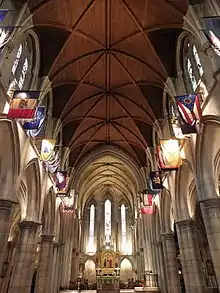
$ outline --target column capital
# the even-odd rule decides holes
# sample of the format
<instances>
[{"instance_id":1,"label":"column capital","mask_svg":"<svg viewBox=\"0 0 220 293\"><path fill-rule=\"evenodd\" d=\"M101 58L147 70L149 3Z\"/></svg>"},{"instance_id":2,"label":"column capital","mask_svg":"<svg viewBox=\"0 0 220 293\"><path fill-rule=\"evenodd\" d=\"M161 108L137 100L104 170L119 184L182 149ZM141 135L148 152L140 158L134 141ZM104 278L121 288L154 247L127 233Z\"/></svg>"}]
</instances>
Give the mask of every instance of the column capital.
<instances>
[{"instance_id":1,"label":"column capital","mask_svg":"<svg viewBox=\"0 0 220 293\"><path fill-rule=\"evenodd\" d=\"M158 240L160 241L156 241L152 243L155 247L160 247L162 245L162 241Z\"/></svg>"},{"instance_id":2,"label":"column capital","mask_svg":"<svg viewBox=\"0 0 220 293\"><path fill-rule=\"evenodd\" d=\"M192 227L196 226L196 221L190 218L191 219L180 220L182 221L177 221L176 224L179 228L186 227Z\"/></svg>"},{"instance_id":3,"label":"column capital","mask_svg":"<svg viewBox=\"0 0 220 293\"><path fill-rule=\"evenodd\" d=\"M202 205L206 208L213 208L211 207L219 208L220 206L220 198L218 197L214 197L216 198L211 198L200 201L200 204L204 204Z\"/></svg>"},{"instance_id":4,"label":"column capital","mask_svg":"<svg viewBox=\"0 0 220 293\"><path fill-rule=\"evenodd\" d=\"M0 199L0 210L6 210L10 211L12 209L13 205L19 204L15 201L14 201L6 199Z\"/></svg>"},{"instance_id":5,"label":"column capital","mask_svg":"<svg viewBox=\"0 0 220 293\"><path fill-rule=\"evenodd\" d=\"M46 234L42 234L41 236L42 242L53 242L55 237L54 235Z\"/></svg>"},{"instance_id":6,"label":"column capital","mask_svg":"<svg viewBox=\"0 0 220 293\"><path fill-rule=\"evenodd\" d=\"M168 233L163 233L161 234L162 238L166 240L170 240L174 239L174 233L172 232Z\"/></svg>"},{"instance_id":7,"label":"column capital","mask_svg":"<svg viewBox=\"0 0 220 293\"><path fill-rule=\"evenodd\" d=\"M54 248L58 248L61 247L61 243L57 242L54 242L53 245Z\"/></svg>"},{"instance_id":8,"label":"column capital","mask_svg":"<svg viewBox=\"0 0 220 293\"><path fill-rule=\"evenodd\" d=\"M25 229L35 230L42 224L38 222L28 221L25 220L19 223L18 224L18 225L21 231L22 230L27 230Z\"/></svg>"}]
</instances>

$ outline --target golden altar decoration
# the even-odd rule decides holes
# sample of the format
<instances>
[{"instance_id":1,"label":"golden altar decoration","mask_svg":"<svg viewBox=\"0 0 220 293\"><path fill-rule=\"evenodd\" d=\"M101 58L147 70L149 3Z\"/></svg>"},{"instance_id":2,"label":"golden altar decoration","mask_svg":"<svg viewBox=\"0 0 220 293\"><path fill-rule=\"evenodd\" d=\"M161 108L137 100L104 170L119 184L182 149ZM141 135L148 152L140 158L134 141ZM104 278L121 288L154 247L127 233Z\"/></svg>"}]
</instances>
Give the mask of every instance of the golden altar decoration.
<instances>
[{"instance_id":1,"label":"golden altar decoration","mask_svg":"<svg viewBox=\"0 0 220 293\"><path fill-rule=\"evenodd\" d=\"M119 252L115 252L112 250L104 250L96 254L96 262L97 268L96 266L97 284L97 293L101 292L106 293L115 292L115 293L120 291L119 287L120 275L120 254Z\"/></svg>"}]
</instances>

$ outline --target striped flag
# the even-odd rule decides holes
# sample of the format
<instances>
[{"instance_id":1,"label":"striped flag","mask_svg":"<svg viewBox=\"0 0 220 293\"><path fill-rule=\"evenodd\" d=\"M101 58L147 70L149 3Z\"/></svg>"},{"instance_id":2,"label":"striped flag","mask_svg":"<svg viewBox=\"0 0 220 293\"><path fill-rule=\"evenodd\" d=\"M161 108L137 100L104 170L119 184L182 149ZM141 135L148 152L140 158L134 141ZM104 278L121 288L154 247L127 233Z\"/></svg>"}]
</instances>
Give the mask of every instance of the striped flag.
<instances>
[{"instance_id":1,"label":"striped flag","mask_svg":"<svg viewBox=\"0 0 220 293\"><path fill-rule=\"evenodd\" d=\"M178 108L178 110L183 119L187 124L192 125L196 123L196 121L201 121L202 119L202 113L200 105L199 96L196 94L187 94L189 95L178 96L176 97L176 101Z\"/></svg>"}]
</instances>

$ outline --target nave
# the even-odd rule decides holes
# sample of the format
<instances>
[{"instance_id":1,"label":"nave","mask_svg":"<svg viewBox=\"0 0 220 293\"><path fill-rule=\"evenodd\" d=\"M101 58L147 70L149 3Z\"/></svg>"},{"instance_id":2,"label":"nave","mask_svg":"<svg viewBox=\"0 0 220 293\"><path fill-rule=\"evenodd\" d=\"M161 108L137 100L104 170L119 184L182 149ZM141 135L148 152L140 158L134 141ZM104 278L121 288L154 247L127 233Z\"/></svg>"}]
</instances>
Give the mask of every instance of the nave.
<instances>
[{"instance_id":1,"label":"nave","mask_svg":"<svg viewBox=\"0 0 220 293\"><path fill-rule=\"evenodd\" d=\"M173 293L220 293L220 46L220 0L0 0L0 276L0 293L53 293L76 292L105 293L150 292Z\"/></svg>"}]
</instances>

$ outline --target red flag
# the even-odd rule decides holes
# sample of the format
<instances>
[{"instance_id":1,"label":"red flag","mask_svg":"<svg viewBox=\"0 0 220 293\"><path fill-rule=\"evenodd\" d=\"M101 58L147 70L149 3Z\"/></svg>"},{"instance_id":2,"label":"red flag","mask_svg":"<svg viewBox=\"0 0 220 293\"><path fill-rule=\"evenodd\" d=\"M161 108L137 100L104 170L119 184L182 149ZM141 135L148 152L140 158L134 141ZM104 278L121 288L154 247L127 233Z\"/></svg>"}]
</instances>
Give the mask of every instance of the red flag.
<instances>
[{"instance_id":1,"label":"red flag","mask_svg":"<svg viewBox=\"0 0 220 293\"><path fill-rule=\"evenodd\" d=\"M141 208L141 214L153 214L153 206L145 206Z\"/></svg>"}]
</instances>

